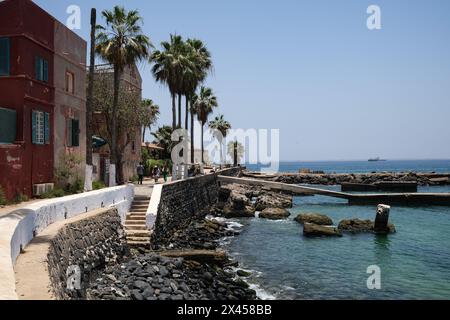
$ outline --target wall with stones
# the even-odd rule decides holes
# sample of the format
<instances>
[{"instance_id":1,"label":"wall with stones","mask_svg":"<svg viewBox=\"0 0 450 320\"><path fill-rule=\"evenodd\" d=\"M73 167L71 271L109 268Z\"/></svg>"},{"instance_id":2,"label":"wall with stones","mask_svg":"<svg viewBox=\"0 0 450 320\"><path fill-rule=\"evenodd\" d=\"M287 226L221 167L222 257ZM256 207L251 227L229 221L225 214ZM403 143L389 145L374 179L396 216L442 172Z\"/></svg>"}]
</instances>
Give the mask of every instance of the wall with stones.
<instances>
[{"instance_id":1,"label":"wall with stones","mask_svg":"<svg viewBox=\"0 0 450 320\"><path fill-rule=\"evenodd\" d=\"M97 215L78 221L68 224L61 229L56 236L52 239L47 257L49 274L54 293L57 299L86 299L86 289L92 276L95 276L95 271L103 269L108 265L113 265L120 262L122 258L127 252L127 248L120 217L116 208L110 208ZM77 279L78 276L80 286L76 285L71 289L67 287L67 282L71 283L71 279ZM73 269L75 273L66 272Z\"/></svg>"},{"instance_id":2,"label":"wall with stones","mask_svg":"<svg viewBox=\"0 0 450 320\"><path fill-rule=\"evenodd\" d=\"M242 170L241 166L236 168L230 168L219 171L215 174L211 174L168 183L154 188L147 215L147 227L153 228L152 243L164 244L169 236L177 230L181 229L187 226L194 217L204 214L210 206L217 202L218 193L219 187L216 175L238 176Z\"/></svg>"}]
</instances>

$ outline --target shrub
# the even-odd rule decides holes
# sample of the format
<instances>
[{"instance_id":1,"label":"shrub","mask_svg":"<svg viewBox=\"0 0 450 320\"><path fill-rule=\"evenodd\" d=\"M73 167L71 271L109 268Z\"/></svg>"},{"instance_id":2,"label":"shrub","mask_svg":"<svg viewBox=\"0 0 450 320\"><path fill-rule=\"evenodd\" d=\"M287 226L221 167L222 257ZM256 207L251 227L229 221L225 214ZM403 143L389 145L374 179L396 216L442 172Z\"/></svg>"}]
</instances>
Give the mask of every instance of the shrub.
<instances>
[{"instance_id":1,"label":"shrub","mask_svg":"<svg viewBox=\"0 0 450 320\"><path fill-rule=\"evenodd\" d=\"M0 205L6 205L7 203L7 201L3 190L1 186L0 187Z\"/></svg>"},{"instance_id":2,"label":"shrub","mask_svg":"<svg viewBox=\"0 0 450 320\"><path fill-rule=\"evenodd\" d=\"M40 198L45 199L52 198L61 197L65 196L65 193L63 189L59 188L55 188L55 189L46 192L40 195Z\"/></svg>"},{"instance_id":3,"label":"shrub","mask_svg":"<svg viewBox=\"0 0 450 320\"><path fill-rule=\"evenodd\" d=\"M135 175L131 177L130 176L130 180L133 184L134 183L138 181L138 177L139 176Z\"/></svg>"},{"instance_id":4,"label":"shrub","mask_svg":"<svg viewBox=\"0 0 450 320\"><path fill-rule=\"evenodd\" d=\"M170 172L172 168L172 161L170 160L164 160L148 159L146 163L144 163L145 175L149 176L152 175L152 169L156 166L157 166L161 169L160 170L165 166L167 166Z\"/></svg>"},{"instance_id":5,"label":"shrub","mask_svg":"<svg viewBox=\"0 0 450 320\"><path fill-rule=\"evenodd\" d=\"M21 193L18 193L15 197L13 201L13 202L17 204L23 202L27 201L30 199L27 196Z\"/></svg>"},{"instance_id":6,"label":"shrub","mask_svg":"<svg viewBox=\"0 0 450 320\"><path fill-rule=\"evenodd\" d=\"M79 189L79 184L80 180L76 173L77 173L80 167L82 160L80 156L76 154L63 152L59 159L58 165L55 169L55 178L57 187L62 188L69 192L76 193ZM84 186L82 186L81 189L82 191ZM75 192L71 191L75 190Z\"/></svg>"},{"instance_id":7,"label":"shrub","mask_svg":"<svg viewBox=\"0 0 450 320\"><path fill-rule=\"evenodd\" d=\"M68 189L68 191L72 194L74 194L79 193L84 191L84 181L78 177L77 177L73 183L72 183Z\"/></svg>"},{"instance_id":8,"label":"shrub","mask_svg":"<svg viewBox=\"0 0 450 320\"><path fill-rule=\"evenodd\" d=\"M97 190L105 188L106 186L103 181L97 180L92 182L92 186L93 190Z\"/></svg>"}]
</instances>

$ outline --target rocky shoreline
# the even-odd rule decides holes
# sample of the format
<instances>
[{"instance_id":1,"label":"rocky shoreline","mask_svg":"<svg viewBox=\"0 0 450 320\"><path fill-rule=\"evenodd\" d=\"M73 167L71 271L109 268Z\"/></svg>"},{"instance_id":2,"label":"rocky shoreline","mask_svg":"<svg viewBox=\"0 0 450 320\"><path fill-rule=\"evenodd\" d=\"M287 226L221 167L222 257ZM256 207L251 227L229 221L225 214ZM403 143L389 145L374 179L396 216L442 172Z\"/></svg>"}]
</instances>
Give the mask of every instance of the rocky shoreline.
<instances>
[{"instance_id":1,"label":"rocky shoreline","mask_svg":"<svg viewBox=\"0 0 450 320\"><path fill-rule=\"evenodd\" d=\"M272 175L266 175L250 172L244 172L243 177L257 178L270 181L292 184L334 185L337 185L343 183L374 184L384 182L416 182L421 186L450 185L450 174L429 173L411 172L398 172L400 173L388 172L358 173L307 173L279 173Z\"/></svg>"},{"instance_id":2,"label":"rocky shoreline","mask_svg":"<svg viewBox=\"0 0 450 320\"><path fill-rule=\"evenodd\" d=\"M103 300L223 300L257 300L256 292L243 280L249 275L242 270L236 269L238 263L229 258L227 254L219 248L221 239L240 234L231 229L227 223L210 217L203 216L195 219L184 229L176 232L161 245L154 245L154 251L140 248L127 257L122 264L109 266L93 276L87 289L86 295L88 299Z\"/></svg>"}]
</instances>

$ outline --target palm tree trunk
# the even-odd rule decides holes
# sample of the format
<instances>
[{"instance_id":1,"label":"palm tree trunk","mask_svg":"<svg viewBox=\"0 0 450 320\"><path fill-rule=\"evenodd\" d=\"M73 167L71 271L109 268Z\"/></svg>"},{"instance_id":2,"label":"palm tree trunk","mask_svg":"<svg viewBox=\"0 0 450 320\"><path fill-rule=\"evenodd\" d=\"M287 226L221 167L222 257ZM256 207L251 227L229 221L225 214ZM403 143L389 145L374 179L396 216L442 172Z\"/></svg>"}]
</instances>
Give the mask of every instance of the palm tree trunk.
<instances>
[{"instance_id":1,"label":"palm tree trunk","mask_svg":"<svg viewBox=\"0 0 450 320\"><path fill-rule=\"evenodd\" d=\"M201 131L201 156L202 164L204 164L204 143L203 139L204 135L204 125L202 122Z\"/></svg>"},{"instance_id":2,"label":"palm tree trunk","mask_svg":"<svg viewBox=\"0 0 450 320\"><path fill-rule=\"evenodd\" d=\"M92 118L93 108L92 104L93 96L94 74L95 70L95 40L96 18L96 9L92 7L91 11L91 15L90 54L90 63L88 81L87 97L86 106L86 164L91 166L93 165L92 152Z\"/></svg>"},{"instance_id":3,"label":"palm tree trunk","mask_svg":"<svg viewBox=\"0 0 450 320\"><path fill-rule=\"evenodd\" d=\"M192 109L192 101L191 103L191 110L190 114L191 118L191 129L190 127L191 135L191 163L194 163L195 159L194 156L195 156L194 139L194 113Z\"/></svg>"},{"instance_id":4,"label":"palm tree trunk","mask_svg":"<svg viewBox=\"0 0 450 320\"><path fill-rule=\"evenodd\" d=\"M117 144L117 112L119 99L120 81L120 69L115 64L114 69L114 93L113 97L112 116L112 120L111 127L112 131L111 148L111 163L117 165L117 155L118 151Z\"/></svg>"},{"instance_id":5,"label":"palm tree trunk","mask_svg":"<svg viewBox=\"0 0 450 320\"><path fill-rule=\"evenodd\" d=\"M178 119L178 128L182 128L181 123L182 123L181 118L182 116L181 111L182 97L180 93L178 96L178 114L179 112Z\"/></svg>"},{"instance_id":6,"label":"palm tree trunk","mask_svg":"<svg viewBox=\"0 0 450 320\"><path fill-rule=\"evenodd\" d=\"M175 93L173 93L172 96L172 129L175 130L176 128L176 106L175 97Z\"/></svg>"},{"instance_id":7,"label":"palm tree trunk","mask_svg":"<svg viewBox=\"0 0 450 320\"><path fill-rule=\"evenodd\" d=\"M188 95L185 95L185 105L186 103L185 108L185 129L188 130L189 128L188 122L189 110L189 99Z\"/></svg>"},{"instance_id":8,"label":"palm tree trunk","mask_svg":"<svg viewBox=\"0 0 450 320\"><path fill-rule=\"evenodd\" d=\"M146 128L144 125L143 129L142 142L145 143L145 138Z\"/></svg>"}]
</instances>

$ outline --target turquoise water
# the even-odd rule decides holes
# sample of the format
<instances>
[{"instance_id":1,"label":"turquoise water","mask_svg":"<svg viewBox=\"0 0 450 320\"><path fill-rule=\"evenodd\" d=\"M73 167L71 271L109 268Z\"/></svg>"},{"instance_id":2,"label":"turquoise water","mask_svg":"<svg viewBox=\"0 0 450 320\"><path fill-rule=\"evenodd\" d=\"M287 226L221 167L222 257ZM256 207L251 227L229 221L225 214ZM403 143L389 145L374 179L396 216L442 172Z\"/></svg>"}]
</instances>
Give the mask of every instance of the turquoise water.
<instances>
[{"instance_id":1,"label":"turquoise water","mask_svg":"<svg viewBox=\"0 0 450 320\"><path fill-rule=\"evenodd\" d=\"M336 172L337 173L360 173L388 171L393 172L409 171L432 172L450 172L450 160L390 160L386 161L373 162L365 161L328 161L306 162L280 162L278 172L297 172L302 168L307 168L316 171L322 170L328 173ZM247 164L247 169L252 170L259 171L263 166L259 164Z\"/></svg>"},{"instance_id":2,"label":"turquoise water","mask_svg":"<svg viewBox=\"0 0 450 320\"><path fill-rule=\"evenodd\" d=\"M279 299L450 299L450 207L410 207L392 206L389 220L396 225L397 233L386 236L379 236L371 234L345 235L341 238L303 238L302 233L302 226L292 219L300 212L316 212L329 215L337 225L341 219L351 218L374 219L376 206L348 206L344 200L321 196L312 197L295 197L290 219L283 221L273 221L262 219L233 219L243 225L242 233L228 244L228 249L240 262L243 267L255 271L249 281L264 289L265 293ZM366 283L368 276L367 267L375 264L381 268L381 290L368 290ZM450 192L450 186L418 188L420 192ZM339 186L331 186L330 189L339 190Z\"/></svg>"}]
</instances>

